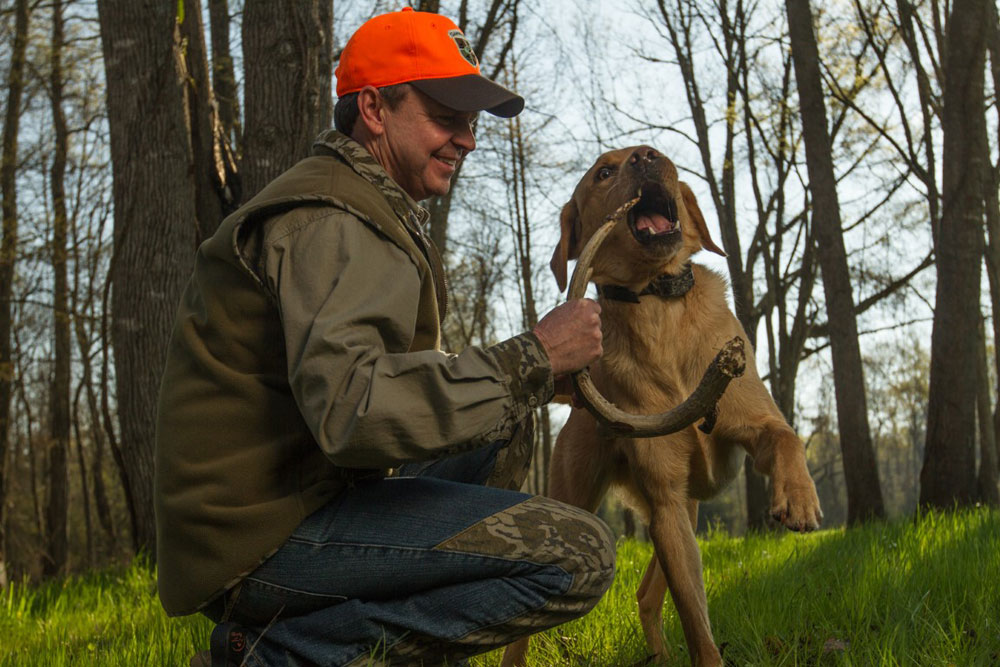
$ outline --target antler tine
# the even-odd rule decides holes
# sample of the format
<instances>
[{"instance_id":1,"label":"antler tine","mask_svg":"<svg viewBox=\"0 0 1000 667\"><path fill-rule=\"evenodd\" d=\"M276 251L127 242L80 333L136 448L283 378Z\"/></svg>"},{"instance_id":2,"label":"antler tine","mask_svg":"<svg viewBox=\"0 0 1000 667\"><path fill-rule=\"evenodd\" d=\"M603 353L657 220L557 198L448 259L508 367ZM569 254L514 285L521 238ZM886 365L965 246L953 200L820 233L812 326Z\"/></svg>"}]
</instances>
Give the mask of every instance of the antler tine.
<instances>
[{"instance_id":1,"label":"antler tine","mask_svg":"<svg viewBox=\"0 0 1000 667\"><path fill-rule=\"evenodd\" d=\"M583 298L592 273L591 264L597 251L607 236L619 222L623 219L627 212L639 202L640 198L635 197L621 206L605 218L605 222L590 239L582 251L572 276L567 296L568 300Z\"/></svg>"}]
</instances>

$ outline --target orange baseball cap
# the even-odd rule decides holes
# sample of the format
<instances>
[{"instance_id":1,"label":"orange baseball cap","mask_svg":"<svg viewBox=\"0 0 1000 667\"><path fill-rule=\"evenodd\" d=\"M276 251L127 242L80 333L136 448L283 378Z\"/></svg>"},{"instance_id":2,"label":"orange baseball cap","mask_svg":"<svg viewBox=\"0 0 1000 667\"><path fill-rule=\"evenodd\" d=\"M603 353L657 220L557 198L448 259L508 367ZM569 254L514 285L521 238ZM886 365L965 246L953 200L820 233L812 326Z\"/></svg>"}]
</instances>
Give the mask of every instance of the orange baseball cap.
<instances>
[{"instance_id":1,"label":"orange baseball cap","mask_svg":"<svg viewBox=\"0 0 1000 667\"><path fill-rule=\"evenodd\" d=\"M401 11L384 14L368 20L350 38L343 50L336 71L338 96L356 92L368 85L379 87L408 83L438 102L457 111L468 112L484 110L496 116L509 117L517 115L524 107L524 98L483 76L474 49L462 32L450 19L439 14L415 11L405 6Z\"/></svg>"}]
</instances>

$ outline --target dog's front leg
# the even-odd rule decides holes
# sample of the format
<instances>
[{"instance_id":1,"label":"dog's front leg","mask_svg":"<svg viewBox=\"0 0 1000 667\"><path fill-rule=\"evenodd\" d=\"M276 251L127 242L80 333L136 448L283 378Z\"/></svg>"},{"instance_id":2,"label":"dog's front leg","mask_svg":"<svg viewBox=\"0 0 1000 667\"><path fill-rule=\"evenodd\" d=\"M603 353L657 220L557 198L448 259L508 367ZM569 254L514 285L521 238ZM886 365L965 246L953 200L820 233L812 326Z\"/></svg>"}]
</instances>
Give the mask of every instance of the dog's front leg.
<instances>
[{"instance_id":1,"label":"dog's front leg","mask_svg":"<svg viewBox=\"0 0 1000 667\"><path fill-rule=\"evenodd\" d=\"M700 667L722 665L722 659L713 639L708 614L707 601L702 576L701 557L692 527L687 506L679 499L654 506L651 516L649 530L674 603L677 609L693 664Z\"/></svg>"},{"instance_id":2,"label":"dog's front leg","mask_svg":"<svg viewBox=\"0 0 1000 667\"><path fill-rule=\"evenodd\" d=\"M817 529L823 517L814 483L809 474L803 445L798 437L786 423L772 420L761 427L748 450L754 461L754 469L771 477L772 487L770 513L773 518L793 531L808 531Z\"/></svg>"},{"instance_id":3,"label":"dog's front leg","mask_svg":"<svg viewBox=\"0 0 1000 667\"><path fill-rule=\"evenodd\" d=\"M662 611L667 588L667 582L655 548L636 594L641 625L648 646L654 657L660 662L669 658L670 653L664 641L662 626ZM689 500L687 505L688 515L693 530L697 531L698 500Z\"/></svg>"}]
</instances>

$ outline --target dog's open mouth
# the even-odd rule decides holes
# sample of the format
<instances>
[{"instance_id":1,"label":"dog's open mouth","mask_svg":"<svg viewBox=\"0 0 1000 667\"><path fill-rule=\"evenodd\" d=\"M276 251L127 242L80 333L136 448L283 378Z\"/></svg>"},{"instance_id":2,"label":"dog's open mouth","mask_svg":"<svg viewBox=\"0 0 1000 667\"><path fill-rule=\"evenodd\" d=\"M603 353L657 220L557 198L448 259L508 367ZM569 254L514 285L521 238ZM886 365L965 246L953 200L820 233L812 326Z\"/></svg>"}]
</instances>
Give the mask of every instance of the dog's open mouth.
<instances>
[{"instance_id":1,"label":"dog's open mouth","mask_svg":"<svg viewBox=\"0 0 1000 667\"><path fill-rule=\"evenodd\" d=\"M677 205L675 200L661 183L651 182L640 187L638 193L640 199L628 214L628 223L633 235L640 244L662 243L672 241L677 238L676 233L680 230Z\"/></svg>"}]
</instances>

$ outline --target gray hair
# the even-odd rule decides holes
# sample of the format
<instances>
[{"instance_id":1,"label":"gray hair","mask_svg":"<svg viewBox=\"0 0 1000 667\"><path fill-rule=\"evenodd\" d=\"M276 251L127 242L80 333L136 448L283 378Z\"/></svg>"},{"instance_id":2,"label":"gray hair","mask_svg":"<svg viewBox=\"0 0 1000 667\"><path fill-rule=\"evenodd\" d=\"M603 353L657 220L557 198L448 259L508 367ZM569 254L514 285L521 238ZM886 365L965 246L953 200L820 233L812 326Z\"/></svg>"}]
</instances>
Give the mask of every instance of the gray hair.
<instances>
[{"instance_id":1,"label":"gray hair","mask_svg":"<svg viewBox=\"0 0 1000 667\"><path fill-rule=\"evenodd\" d=\"M353 132L356 121L359 115L358 98L358 92L346 94L338 98L334 108L334 125L336 130L346 135L350 136ZM402 83L383 87L377 89L391 111L396 109L407 93L409 88L409 83Z\"/></svg>"}]
</instances>

